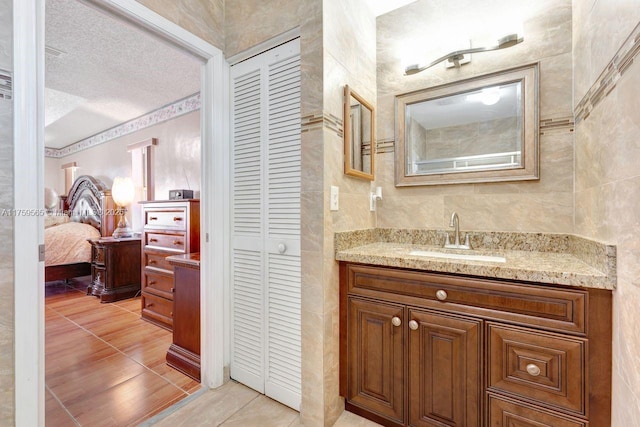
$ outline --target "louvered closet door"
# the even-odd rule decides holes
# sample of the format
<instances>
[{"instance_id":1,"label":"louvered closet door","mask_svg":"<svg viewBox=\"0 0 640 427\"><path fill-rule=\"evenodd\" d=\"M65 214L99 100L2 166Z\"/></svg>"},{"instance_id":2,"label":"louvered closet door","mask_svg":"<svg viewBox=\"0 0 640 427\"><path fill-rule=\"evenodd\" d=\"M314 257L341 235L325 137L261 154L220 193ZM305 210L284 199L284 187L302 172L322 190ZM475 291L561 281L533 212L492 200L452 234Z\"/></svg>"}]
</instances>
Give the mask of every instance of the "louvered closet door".
<instances>
[{"instance_id":1,"label":"louvered closet door","mask_svg":"<svg viewBox=\"0 0 640 427\"><path fill-rule=\"evenodd\" d=\"M299 42L295 40L231 67L233 128L232 237L232 284L231 377L295 409L299 409L301 389L300 242L300 88Z\"/></svg>"}]
</instances>

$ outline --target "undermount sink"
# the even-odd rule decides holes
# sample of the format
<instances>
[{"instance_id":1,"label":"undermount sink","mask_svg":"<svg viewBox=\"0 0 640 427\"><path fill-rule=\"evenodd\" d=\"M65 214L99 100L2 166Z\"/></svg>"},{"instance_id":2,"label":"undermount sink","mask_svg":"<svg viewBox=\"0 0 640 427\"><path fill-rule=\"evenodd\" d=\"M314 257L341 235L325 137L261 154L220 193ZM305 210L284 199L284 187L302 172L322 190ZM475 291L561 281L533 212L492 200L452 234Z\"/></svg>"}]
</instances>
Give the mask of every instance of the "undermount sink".
<instances>
[{"instance_id":1,"label":"undermount sink","mask_svg":"<svg viewBox=\"0 0 640 427\"><path fill-rule=\"evenodd\" d=\"M484 255L470 254L448 253L436 251L431 251L415 250L410 252L409 251L409 255L418 256L431 257L436 258L455 259L471 261L481 261L488 262L505 263L507 258L500 256Z\"/></svg>"}]
</instances>

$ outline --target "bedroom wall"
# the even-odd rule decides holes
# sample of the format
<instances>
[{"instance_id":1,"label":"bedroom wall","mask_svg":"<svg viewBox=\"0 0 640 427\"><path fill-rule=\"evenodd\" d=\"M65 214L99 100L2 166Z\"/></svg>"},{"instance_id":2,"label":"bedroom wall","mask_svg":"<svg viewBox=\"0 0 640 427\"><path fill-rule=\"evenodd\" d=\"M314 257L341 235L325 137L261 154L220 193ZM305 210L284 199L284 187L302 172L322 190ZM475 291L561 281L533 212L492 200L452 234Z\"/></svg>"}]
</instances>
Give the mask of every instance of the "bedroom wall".
<instances>
[{"instance_id":1,"label":"bedroom wall","mask_svg":"<svg viewBox=\"0 0 640 427\"><path fill-rule=\"evenodd\" d=\"M14 271L14 256L13 252L14 230L12 217L1 215L0 220L0 273L0 426L12 426L14 422L14 287L13 281ZM0 212L5 209L12 209L14 205L13 180L13 101L0 98ZM0 69L12 71L13 67L12 54L12 0L0 0Z\"/></svg>"},{"instance_id":2,"label":"bedroom wall","mask_svg":"<svg viewBox=\"0 0 640 427\"><path fill-rule=\"evenodd\" d=\"M200 110L176 118L59 159L45 158L45 186L55 188L58 194L64 194L64 175L61 165L71 162L76 162L78 166L77 175L91 175L102 180L109 188L115 176L131 176L132 165L131 154L127 152L127 145L151 138L157 138L157 144L153 149L153 166L156 200L166 200L170 189L192 189L198 197L200 190ZM141 212L138 205L133 205L128 213L130 224L135 231L141 230Z\"/></svg>"}]
</instances>

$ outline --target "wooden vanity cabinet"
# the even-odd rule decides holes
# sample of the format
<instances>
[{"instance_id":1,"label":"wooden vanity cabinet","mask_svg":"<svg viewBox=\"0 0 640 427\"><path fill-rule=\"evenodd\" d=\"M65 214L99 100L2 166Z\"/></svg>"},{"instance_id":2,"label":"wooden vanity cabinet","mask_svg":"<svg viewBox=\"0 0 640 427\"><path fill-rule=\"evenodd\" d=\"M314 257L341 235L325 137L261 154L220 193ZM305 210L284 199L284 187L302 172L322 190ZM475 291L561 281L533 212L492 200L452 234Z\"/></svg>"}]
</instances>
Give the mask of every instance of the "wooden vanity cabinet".
<instances>
[{"instance_id":1,"label":"wooden vanity cabinet","mask_svg":"<svg viewBox=\"0 0 640 427\"><path fill-rule=\"evenodd\" d=\"M340 392L345 398L346 409L386 426L442 426L539 427L610 426L611 370L611 291L477 278L340 262Z\"/></svg>"}]
</instances>

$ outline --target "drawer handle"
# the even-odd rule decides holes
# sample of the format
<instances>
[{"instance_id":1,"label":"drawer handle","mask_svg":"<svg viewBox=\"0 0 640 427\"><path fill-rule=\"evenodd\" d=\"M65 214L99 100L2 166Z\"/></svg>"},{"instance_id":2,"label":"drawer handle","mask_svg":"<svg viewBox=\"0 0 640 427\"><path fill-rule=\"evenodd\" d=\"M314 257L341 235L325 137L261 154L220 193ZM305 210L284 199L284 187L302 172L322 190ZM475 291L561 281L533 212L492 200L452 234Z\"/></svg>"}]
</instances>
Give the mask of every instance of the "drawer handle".
<instances>
[{"instance_id":1,"label":"drawer handle","mask_svg":"<svg viewBox=\"0 0 640 427\"><path fill-rule=\"evenodd\" d=\"M414 331L418 329L419 325L417 321L413 320L412 319L409 323L409 328Z\"/></svg>"},{"instance_id":2,"label":"drawer handle","mask_svg":"<svg viewBox=\"0 0 640 427\"><path fill-rule=\"evenodd\" d=\"M181 221L184 219L181 217L173 217L173 221Z\"/></svg>"},{"instance_id":3,"label":"drawer handle","mask_svg":"<svg viewBox=\"0 0 640 427\"><path fill-rule=\"evenodd\" d=\"M147 305L146 303L146 308L152 307L154 304L155 303L148 303Z\"/></svg>"},{"instance_id":4,"label":"drawer handle","mask_svg":"<svg viewBox=\"0 0 640 427\"><path fill-rule=\"evenodd\" d=\"M526 368L527 373L534 377L539 376L541 372L540 368L536 365L532 363L527 365Z\"/></svg>"},{"instance_id":5,"label":"drawer handle","mask_svg":"<svg viewBox=\"0 0 640 427\"><path fill-rule=\"evenodd\" d=\"M150 260L149 263L149 265L157 264L156 260Z\"/></svg>"},{"instance_id":6,"label":"drawer handle","mask_svg":"<svg viewBox=\"0 0 640 427\"><path fill-rule=\"evenodd\" d=\"M182 245L183 243L182 241L178 240L174 240L173 243L173 245Z\"/></svg>"},{"instance_id":7,"label":"drawer handle","mask_svg":"<svg viewBox=\"0 0 640 427\"><path fill-rule=\"evenodd\" d=\"M157 221L158 219L158 217L149 217L149 221Z\"/></svg>"},{"instance_id":8,"label":"drawer handle","mask_svg":"<svg viewBox=\"0 0 640 427\"><path fill-rule=\"evenodd\" d=\"M396 316L395 315L392 319L392 324L397 327L398 326L400 326L402 322L400 318Z\"/></svg>"},{"instance_id":9,"label":"drawer handle","mask_svg":"<svg viewBox=\"0 0 640 427\"><path fill-rule=\"evenodd\" d=\"M150 238L149 241L150 242L158 242L158 239L154 238Z\"/></svg>"},{"instance_id":10,"label":"drawer handle","mask_svg":"<svg viewBox=\"0 0 640 427\"><path fill-rule=\"evenodd\" d=\"M156 281L154 280L150 280L149 282L148 280L148 285L152 285L156 284Z\"/></svg>"},{"instance_id":11,"label":"drawer handle","mask_svg":"<svg viewBox=\"0 0 640 427\"><path fill-rule=\"evenodd\" d=\"M444 290L438 290L436 293L436 298L441 301L443 301L447 299L448 295L446 291Z\"/></svg>"},{"instance_id":12,"label":"drawer handle","mask_svg":"<svg viewBox=\"0 0 640 427\"><path fill-rule=\"evenodd\" d=\"M173 293L175 293L175 288L171 287L173 288L170 288L170 292Z\"/></svg>"}]
</instances>

